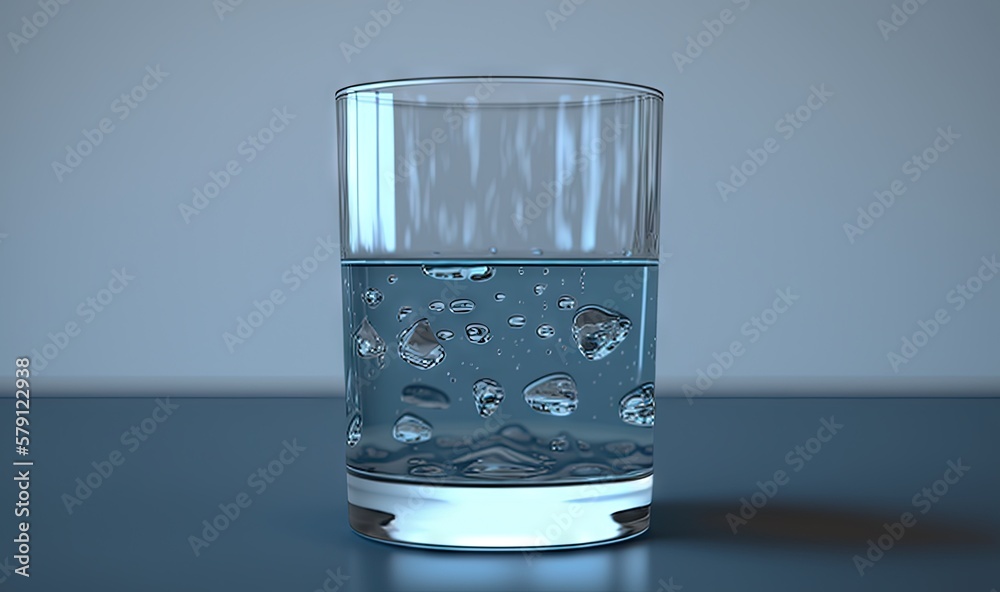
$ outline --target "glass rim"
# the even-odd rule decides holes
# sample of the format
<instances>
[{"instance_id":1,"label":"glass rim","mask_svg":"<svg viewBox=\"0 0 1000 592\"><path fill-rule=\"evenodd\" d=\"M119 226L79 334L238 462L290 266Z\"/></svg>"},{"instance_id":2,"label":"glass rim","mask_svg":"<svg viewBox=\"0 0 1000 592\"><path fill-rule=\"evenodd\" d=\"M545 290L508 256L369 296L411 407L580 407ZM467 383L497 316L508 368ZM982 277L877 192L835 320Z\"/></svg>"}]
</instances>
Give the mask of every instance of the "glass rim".
<instances>
[{"instance_id":1,"label":"glass rim","mask_svg":"<svg viewBox=\"0 0 1000 592\"><path fill-rule=\"evenodd\" d=\"M394 89L414 89L422 87L430 88L452 84L481 84L485 81L495 81L504 85L510 84L521 85L537 85L548 84L554 87L558 86L582 89L591 88L606 91L617 91L627 96L608 96L595 99L595 103L607 103L649 98L663 101L664 93L655 87L638 84L607 80L571 77L531 76L504 76L480 75L478 76L453 76L405 78L354 84L343 87L336 91L334 99L338 101L359 93L390 91ZM524 101L513 101L506 103L492 103L496 105L526 106L535 105L558 105L566 103L554 92L551 99ZM425 101L405 101L419 106L447 105L453 104L457 101L445 101L427 100Z\"/></svg>"}]
</instances>

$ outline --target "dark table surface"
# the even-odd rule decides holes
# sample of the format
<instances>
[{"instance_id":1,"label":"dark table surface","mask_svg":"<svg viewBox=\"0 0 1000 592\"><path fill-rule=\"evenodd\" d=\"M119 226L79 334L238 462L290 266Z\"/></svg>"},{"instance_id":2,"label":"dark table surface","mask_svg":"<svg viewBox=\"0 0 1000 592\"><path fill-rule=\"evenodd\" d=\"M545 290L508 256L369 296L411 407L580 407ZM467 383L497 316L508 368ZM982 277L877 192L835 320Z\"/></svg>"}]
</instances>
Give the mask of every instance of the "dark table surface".
<instances>
[{"instance_id":1,"label":"dark table surface","mask_svg":"<svg viewBox=\"0 0 1000 592\"><path fill-rule=\"evenodd\" d=\"M880 590L989 592L1000 587L1000 399L865 399L857 398L660 400L657 416L654 504L650 531L632 541L604 547L536 554L425 551L376 543L353 534L346 523L343 399L273 398L170 398L170 415L153 399L35 399L31 411L30 579L14 574L16 481L8 479L4 514L1 586L11 589L141 591L257 590L309 592L322 589L347 591L569 591ZM213 541L193 552L189 536L203 536L203 520L212 520L242 492L251 500ZM860 573L855 558L908 511L910 526L895 528L901 538ZM286 442L305 449L264 489L247 477L277 458ZM734 533L727 518L758 490L758 480L774 495ZM844 426L825 442L813 441L824 420ZM78 489L77 479L108 466L92 490ZM788 479L775 490L766 483L781 469ZM949 461L970 468L948 474ZM135 425L144 438L122 436Z\"/></svg>"}]
</instances>

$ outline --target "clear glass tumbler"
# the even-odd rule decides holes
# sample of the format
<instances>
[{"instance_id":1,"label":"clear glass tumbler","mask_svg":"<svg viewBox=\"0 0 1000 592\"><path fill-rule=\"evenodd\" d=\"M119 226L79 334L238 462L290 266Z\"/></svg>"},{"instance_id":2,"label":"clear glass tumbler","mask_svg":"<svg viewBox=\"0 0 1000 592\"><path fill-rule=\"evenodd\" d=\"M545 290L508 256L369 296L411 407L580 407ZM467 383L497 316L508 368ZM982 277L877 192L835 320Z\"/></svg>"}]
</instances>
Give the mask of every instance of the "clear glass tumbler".
<instances>
[{"instance_id":1,"label":"clear glass tumbler","mask_svg":"<svg viewBox=\"0 0 1000 592\"><path fill-rule=\"evenodd\" d=\"M662 93L644 86L591 80L495 77L391 81L346 87L337 93L347 413L347 476L350 524L357 533L382 541L446 549L524 549L578 547L632 538L648 528L653 466L654 391Z\"/></svg>"}]
</instances>

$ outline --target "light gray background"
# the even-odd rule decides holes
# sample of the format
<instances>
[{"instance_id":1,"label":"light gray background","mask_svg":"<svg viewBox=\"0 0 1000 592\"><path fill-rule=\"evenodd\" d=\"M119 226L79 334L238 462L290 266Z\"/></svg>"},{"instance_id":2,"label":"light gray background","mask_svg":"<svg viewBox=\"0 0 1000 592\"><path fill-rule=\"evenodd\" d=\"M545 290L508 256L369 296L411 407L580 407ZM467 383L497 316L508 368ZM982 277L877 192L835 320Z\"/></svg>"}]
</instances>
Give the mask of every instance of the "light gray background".
<instances>
[{"instance_id":1,"label":"light gray background","mask_svg":"<svg viewBox=\"0 0 1000 592\"><path fill-rule=\"evenodd\" d=\"M545 11L559 12L558 1L403 1L403 9L348 63L341 50L387 1L323 2L245 0L221 18L210 0L68 3L15 52L9 36L41 9L35 1L17 0L0 4L3 148L0 241L3 305L0 320L0 365L40 347L72 320L83 329L37 376L36 394L113 393L135 388L326 394L340 390L342 381L339 264L331 258L232 354L221 337L281 283L283 271L313 252L317 237L338 237L333 92L348 84L394 78L451 75L547 75L613 79L649 85L665 91L662 244L658 369L661 395L675 395L737 338L748 350L705 394L912 394L937 389L938 394L983 393L1000 389L1000 279L988 283L960 312L945 301L949 291L978 272L980 257L1000 254L996 170L1000 133L996 68L1000 6L991 1L929 1L885 40L876 22L892 14L891 0L818 3L771 1L658 2L586 0L552 27ZM781 149L728 202L721 199L715 184L772 136ZM895 179L905 180L908 191L852 245L842 228ZM231 159L240 159L243 171L187 225L177 209ZM951 319L910 362L894 373L886 357L940 307ZM76 170L58 181L51 165L106 116L116 127ZM245 163L236 146L268 123L273 108L285 108L296 117L253 162ZM801 299L752 345L739 329L787 287ZM900 168L949 125L962 137L915 183ZM835 94L786 142L774 122L806 101L812 85L824 85ZM727 7L735 21L681 72L672 57ZM137 278L87 324L76 308L103 288L122 265ZM170 75L122 121L110 106L157 65Z\"/></svg>"}]
</instances>

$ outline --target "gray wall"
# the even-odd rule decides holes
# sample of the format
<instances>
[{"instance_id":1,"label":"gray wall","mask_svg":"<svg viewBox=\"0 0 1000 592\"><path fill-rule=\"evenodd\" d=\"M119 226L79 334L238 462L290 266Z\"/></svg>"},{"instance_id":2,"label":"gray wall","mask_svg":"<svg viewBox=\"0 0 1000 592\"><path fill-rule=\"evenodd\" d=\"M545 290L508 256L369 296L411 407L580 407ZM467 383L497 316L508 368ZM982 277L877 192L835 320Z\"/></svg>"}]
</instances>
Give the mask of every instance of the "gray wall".
<instances>
[{"instance_id":1,"label":"gray wall","mask_svg":"<svg viewBox=\"0 0 1000 592\"><path fill-rule=\"evenodd\" d=\"M955 394L1000 391L1000 279L974 280L984 257L1000 255L996 173L1000 124L997 114L1000 5L986 0L897 2L916 12L884 35L877 21L892 19L893 1L812 2L747 0L703 2L402 1L401 8L366 46L346 59L342 48L389 1L324 2L244 0L228 12L216 13L225 1L69 2L34 30L23 21L42 10L38 2L19 0L0 3L0 22L8 43L0 52L3 139L0 256L4 303L0 317L0 365L57 340L65 346L45 368L36 360L36 394L115 393L134 388L209 388L221 392L335 392L342 382L339 269L333 256L294 292L281 279L286 270L314 252L318 238L338 242L332 92L347 84L392 78L447 75L549 75L615 79L654 86L665 90L663 248L658 358L661 393L681 394L735 340L745 351L704 391L706 396L739 393L909 393L936 388ZM288 297L246 342L229 349L222 337L276 288ZM186 221L179 208L233 159L238 172L208 205ZM718 187L754 148L776 149L743 186L723 197ZM936 313L947 320L906 363L890 364L889 355ZM771 305L779 288L799 297L757 340L745 325ZM861 235L844 231L896 179L902 192ZM239 144L272 122L274 108L294 115L252 161ZM106 118L102 140L70 173L52 167ZM933 144L940 128L958 134L921 176L904 163ZM726 8L721 34L701 33L710 44L688 61L676 57ZM796 129L776 122L806 103L814 87L833 95L799 111L807 120ZM134 277L118 293L102 292L121 268ZM971 300L950 291L969 281L978 292ZM118 98L144 82L150 90L135 90L133 107ZM99 312L86 299L112 297ZM166 73L157 83L146 68ZM73 321L77 333L58 336Z\"/></svg>"}]
</instances>

